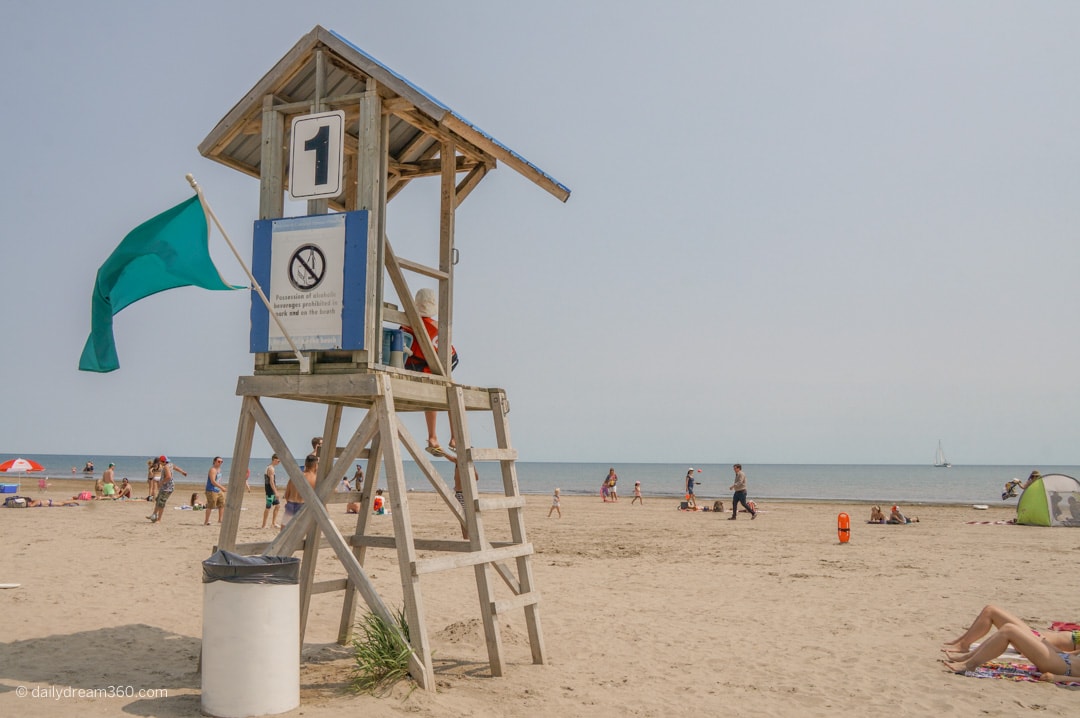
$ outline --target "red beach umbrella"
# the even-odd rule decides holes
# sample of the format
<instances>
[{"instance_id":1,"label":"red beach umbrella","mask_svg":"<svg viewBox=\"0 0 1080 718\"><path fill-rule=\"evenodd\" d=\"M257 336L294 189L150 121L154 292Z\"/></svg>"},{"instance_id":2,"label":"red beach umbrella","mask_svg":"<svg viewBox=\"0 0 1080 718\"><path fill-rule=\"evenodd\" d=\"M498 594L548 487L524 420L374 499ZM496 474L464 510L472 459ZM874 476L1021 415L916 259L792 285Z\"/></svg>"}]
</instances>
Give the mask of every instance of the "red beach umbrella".
<instances>
[{"instance_id":1,"label":"red beach umbrella","mask_svg":"<svg viewBox=\"0 0 1080 718\"><path fill-rule=\"evenodd\" d=\"M21 458L17 458L6 461L0 464L0 472L11 473L24 473L29 472L44 471L44 467L36 462L31 460Z\"/></svg>"}]
</instances>

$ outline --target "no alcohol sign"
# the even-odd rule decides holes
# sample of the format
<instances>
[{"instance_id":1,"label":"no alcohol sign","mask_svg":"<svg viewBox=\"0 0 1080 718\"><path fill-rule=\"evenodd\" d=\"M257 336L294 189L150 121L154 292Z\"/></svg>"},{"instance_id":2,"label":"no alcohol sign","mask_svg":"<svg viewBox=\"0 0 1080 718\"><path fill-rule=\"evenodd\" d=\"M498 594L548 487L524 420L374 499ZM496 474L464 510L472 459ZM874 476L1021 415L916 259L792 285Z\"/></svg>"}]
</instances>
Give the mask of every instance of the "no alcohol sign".
<instances>
[{"instance_id":1,"label":"no alcohol sign","mask_svg":"<svg viewBox=\"0 0 1080 718\"><path fill-rule=\"evenodd\" d=\"M288 351L290 347L283 332L287 332L301 350L364 349L367 270L367 211L348 212L256 221L253 239L252 270L281 323L271 320L268 310L259 298L253 295L251 311L251 352Z\"/></svg>"}]
</instances>

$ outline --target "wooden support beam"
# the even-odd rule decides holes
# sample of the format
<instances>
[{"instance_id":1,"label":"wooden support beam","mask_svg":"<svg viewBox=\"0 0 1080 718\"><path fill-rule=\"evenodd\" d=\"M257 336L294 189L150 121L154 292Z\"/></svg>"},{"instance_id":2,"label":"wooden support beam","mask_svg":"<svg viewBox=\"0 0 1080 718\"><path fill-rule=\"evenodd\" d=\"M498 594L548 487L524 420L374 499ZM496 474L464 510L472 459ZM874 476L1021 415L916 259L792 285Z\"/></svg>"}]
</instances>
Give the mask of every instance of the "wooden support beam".
<instances>
[{"instance_id":1,"label":"wooden support beam","mask_svg":"<svg viewBox=\"0 0 1080 718\"><path fill-rule=\"evenodd\" d=\"M327 580L315 583L311 586L311 594L319 594L340 591L347 589L349 583L347 578L341 579L335 579Z\"/></svg>"},{"instance_id":2,"label":"wooden support beam","mask_svg":"<svg viewBox=\"0 0 1080 718\"><path fill-rule=\"evenodd\" d=\"M415 576L470 566L476 566L534 554L532 543L522 545L511 545L495 548L476 550L461 554L418 560L413 565L412 572Z\"/></svg>"},{"instance_id":3,"label":"wooden support beam","mask_svg":"<svg viewBox=\"0 0 1080 718\"><path fill-rule=\"evenodd\" d=\"M408 642L412 649L410 667L422 673L412 675L422 686L432 691L435 687L434 675L431 661L431 652L426 629L426 619L418 576L408 574L407 568L412 566L417 560L413 539L413 533L407 501L407 495L401 453L397 441L393 440L400 432L394 406L394 397L389 377L379 376L380 396L374 411L377 415L380 436L387 439L382 445L394 531L397 541L397 551L405 613L410 629Z\"/></svg>"},{"instance_id":4,"label":"wooden support beam","mask_svg":"<svg viewBox=\"0 0 1080 718\"><path fill-rule=\"evenodd\" d=\"M441 171L440 214L439 268L446 275L446 281L440 281L438 294L439 310L438 336L439 342L439 358L444 369L443 374L448 377L452 376L451 355L452 357L454 279L453 274L456 254L455 243L456 209L456 146L452 141L443 140L440 150Z\"/></svg>"},{"instance_id":5,"label":"wooden support beam","mask_svg":"<svg viewBox=\"0 0 1080 718\"><path fill-rule=\"evenodd\" d=\"M260 197L259 218L264 219L281 217L284 213L284 167L285 141L284 118L281 112L275 110L273 96L268 95L263 98L263 108L261 125L262 131L262 140L260 164Z\"/></svg>"},{"instance_id":6,"label":"wooden support beam","mask_svg":"<svg viewBox=\"0 0 1080 718\"><path fill-rule=\"evenodd\" d=\"M251 405L258 402L255 397L244 397L241 404L241 409L230 472L229 489L241 486L246 477L241 475L249 463L255 425L251 412ZM235 546L244 492L238 489L226 491L226 510L223 514L221 527L219 531L218 546L223 549L233 551Z\"/></svg>"},{"instance_id":7,"label":"wooden support beam","mask_svg":"<svg viewBox=\"0 0 1080 718\"><path fill-rule=\"evenodd\" d=\"M477 510L482 511L520 509L526 507L526 500L524 496L516 496L512 497L477 498Z\"/></svg>"},{"instance_id":8,"label":"wooden support beam","mask_svg":"<svg viewBox=\"0 0 1080 718\"><path fill-rule=\"evenodd\" d=\"M366 532L366 527L372 513L373 501L379 483L380 467L382 461L381 436L376 432L371 441L370 457L367 466L367 472L361 493L362 497L354 531L354 536L350 537L350 542L358 536L363 536ZM358 588L350 579L343 603L341 617L339 622L338 643L345 646L348 642L353 630L357 605ZM352 545L352 553L359 565L363 567L366 557L366 547L362 546ZM371 409L364 419L371 418L377 427L377 418Z\"/></svg>"},{"instance_id":9,"label":"wooden support beam","mask_svg":"<svg viewBox=\"0 0 1080 718\"><path fill-rule=\"evenodd\" d=\"M494 168L484 164L477 164L469 173L466 177L459 182L456 188L456 204L460 205L485 176L489 169Z\"/></svg>"},{"instance_id":10,"label":"wooden support beam","mask_svg":"<svg viewBox=\"0 0 1080 718\"><path fill-rule=\"evenodd\" d=\"M395 116L419 130L442 141L451 141L460 148L463 153L486 165L494 167L496 163L496 157L481 149L458 134L449 130L443 125L438 124L418 111L394 112Z\"/></svg>"},{"instance_id":11,"label":"wooden support beam","mask_svg":"<svg viewBox=\"0 0 1080 718\"><path fill-rule=\"evenodd\" d=\"M523 608L527 606L535 605L539 603L541 598L539 593L531 592L517 595L511 598L494 601L491 606L492 612L497 615L506 613L512 610Z\"/></svg>"},{"instance_id":12,"label":"wooden support beam","mask_svg":"<svg viewBox=\"0 0 1080 718\"><path fill-rule=\"evenodd\" d=\"M508 461L516 461L518 458L518 453L516 449L508 448L474 448L469 449L469 456L475 462Z\"/></svg>"},{"instance_id":13,"label":"wooden support beam","mask_svg":"<svg viewBox=\"0 0 1080 718\"><path fill-rule=\"evenodd\" d=\"M444 280L450 277L447 273L437 269L408 260L401 258L396 258L397 263L401 269L410 271L439 280Z\"/></svg>"},{"instance_id":14,"label":"wooden support beam","mask_svg":"<svg viewBox=\"0 0 1080 718\"><path fill-rule=\"evenodd\" d=\"M441 160L425 160L408 163L390 161L388 171L404 179L413 179L421 177L441 175L443 169ZM464 156L457 156L456 161L455 172L469 172L483 165L475 160Z\"/></svg>"}]
</instances>

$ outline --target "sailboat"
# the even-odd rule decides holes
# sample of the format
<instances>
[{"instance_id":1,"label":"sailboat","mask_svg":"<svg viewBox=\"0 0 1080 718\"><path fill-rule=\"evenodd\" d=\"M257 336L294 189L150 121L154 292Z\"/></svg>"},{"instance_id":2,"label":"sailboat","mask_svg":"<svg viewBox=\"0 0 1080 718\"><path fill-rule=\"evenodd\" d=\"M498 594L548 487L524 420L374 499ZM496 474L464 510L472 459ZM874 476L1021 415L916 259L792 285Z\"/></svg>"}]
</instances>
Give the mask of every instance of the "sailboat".
<instances>
[{"instance_id":1,"label":"sailboat","mask_svg":"<svg viewBox=\"0 0 1080 718\"><path fill-rule=\"evenodd\" d=\"M939 468L952 468L952 464L948 462L944 454L941 442L939 439L936 455L933 466Z\"/></svg>"}]
</instances>

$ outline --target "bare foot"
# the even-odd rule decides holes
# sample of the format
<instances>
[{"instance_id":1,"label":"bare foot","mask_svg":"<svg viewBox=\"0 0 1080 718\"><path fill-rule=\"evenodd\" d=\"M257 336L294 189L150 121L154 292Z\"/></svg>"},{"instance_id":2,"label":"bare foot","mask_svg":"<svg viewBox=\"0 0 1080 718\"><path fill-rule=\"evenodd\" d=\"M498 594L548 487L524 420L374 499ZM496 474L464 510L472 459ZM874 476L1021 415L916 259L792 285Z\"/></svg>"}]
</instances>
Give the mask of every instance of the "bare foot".
<instances>
[{"instance_id":1,"label":"bare foot","mask_svg":"<svg viewBox=\"0 0 1080 718\"><path fill-rule=\"evenodd\" d=\"M967 669L967 664L959 661L953 662L942 660L942 664L951 672L959 674L963 674Z\"/></svg>"},{"instance_id":2,"label":"bare foot","mask_svg":"<svg viewBox=\"0 0 1080 718\"><path fill-rule=\"evenodd\" d=\"M957 653L957 652L948 651L944 651L945 655L950 661L961 662L966 662L971 656L971 651Z\"/></svg>"}]
</instances>

